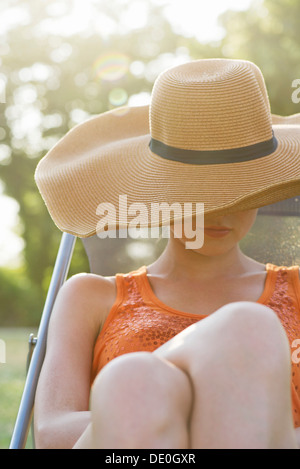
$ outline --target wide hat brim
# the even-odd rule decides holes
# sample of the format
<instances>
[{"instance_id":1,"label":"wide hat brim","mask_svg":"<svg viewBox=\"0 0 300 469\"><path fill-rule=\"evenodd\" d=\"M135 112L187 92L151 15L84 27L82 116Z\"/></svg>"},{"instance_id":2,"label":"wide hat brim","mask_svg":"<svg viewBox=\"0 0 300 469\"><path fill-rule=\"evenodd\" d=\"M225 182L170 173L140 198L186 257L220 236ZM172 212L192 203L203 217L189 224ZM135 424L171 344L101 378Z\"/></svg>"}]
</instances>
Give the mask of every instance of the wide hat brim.
<instances>
[{"instance_id":1,"label":"wide hat brim","mask_svg":"<svg viewBox=\"0 0 300 469\"><path fill-rule=\"evenodd\" d=\"M140 227L154 226L150 215L155 203L179 204L192 203L192 216L197 213L196 203L204 204L205 214L223 214L256 208L274 203L300 194L300 114L287 117L273 116L273 131L278 143L276 151L264 157L248 161L218 165L197 165L167 160L150 151L149 106L132 108L121 108L93 118L71 130L38 164L35 175L37 185L54 222L60 230L81 237L88 237L97 233L103 209L103 204L116 209L115 213L107 211L107 219L119 229L127 227L139 211ZM126 196L127 209L131 208L125 221L124 215L119 218L120 196ZM160 216L159 225L168 224L170 220L170 214ZM171 220L179 218L175 213L171 214Z\"/></svg>"}]
</instances>

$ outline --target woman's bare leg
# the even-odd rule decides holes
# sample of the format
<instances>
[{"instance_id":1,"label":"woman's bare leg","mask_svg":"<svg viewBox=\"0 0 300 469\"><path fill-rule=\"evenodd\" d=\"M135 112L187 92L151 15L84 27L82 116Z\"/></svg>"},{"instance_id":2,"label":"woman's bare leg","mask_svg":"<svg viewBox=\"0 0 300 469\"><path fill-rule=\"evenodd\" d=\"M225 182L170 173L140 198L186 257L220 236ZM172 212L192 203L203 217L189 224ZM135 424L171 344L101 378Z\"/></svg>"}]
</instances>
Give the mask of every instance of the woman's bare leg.
<instances>
[{"instance_id":1,"label":"woman's bare leg","mask_svg":"<svg viewBox=\"0 0 300 469\"><path fill-rule=\"evenodd\" d=\"M194 390L194 397L190 428L192 448L297 448L293 424L291 402L291 366L290 349L284 329L274 312L265 306L248 302L239 302L227 305L199 323L187 329L176 337L179 346L168 347L166 344L155 352L162 357L169 360L189 374Z\"/></svg>"},{"instance_id":2,"label":"woman's bare leg","mask_svg":"<svg viewBox=\"0 0 300 469\"><path fill-rule=\"evenodd\" d=\"M113 449L136 448L189 448L188 422L192 403L192 389L187 375L172 364L147 352L124 354L110 362L99 374L94 384L91 399L92 423L78 442L75 448L85 448L83 447Z\"/></svg>"},{"instance_id":3,"label":"woman's bare leg","mask_svg":"<svg viewBox=\"0 0 300 469\"><path fill-rule=\"evenodd\" d=\"M248 302L240 302L227 305L205 319L189 327L151 354L147 353L135 353L122 356L108 364L99 375L93 390L91 404L93 421L77 447L120 448L297 448L292 418L290 383L290 350L284 330L274 312L264 306Z\"/></svg>"}]
</instances>

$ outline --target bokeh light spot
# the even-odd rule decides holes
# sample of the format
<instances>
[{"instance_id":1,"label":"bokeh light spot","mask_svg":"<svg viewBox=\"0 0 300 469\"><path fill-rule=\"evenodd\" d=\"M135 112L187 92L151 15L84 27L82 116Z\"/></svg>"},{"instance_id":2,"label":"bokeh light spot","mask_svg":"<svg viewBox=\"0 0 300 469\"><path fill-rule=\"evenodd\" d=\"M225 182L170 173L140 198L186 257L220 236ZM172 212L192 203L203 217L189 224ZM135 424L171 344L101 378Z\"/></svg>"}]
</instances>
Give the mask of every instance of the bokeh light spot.
<instances>
[{"instance_id":1,"label":"bokeh light spot","mask_svg":"<svg viewBox=\"0 0 300 469\"><path fill-rule=\"evenodd\" d=\"M93 65L93 69L96 76L99 80L110 82L119 80L123 78L127 74L129 67L129 63L130 61L128 56L124 54L116 52L109 52L111 53L104 54L98 57L95 61Z\"/></svg>"},{"instance_id":2,"label":"bokeh light spot","mask_svg":"<svg viewBox=\"0 0 300 469\"><path fill-rule=\"evenodd\" d=\"M128 96L127 92L124 89L120 88L114 88L109 94L109 100L110 104L116 107L122 106L127 102Z\"/></svg>"}]
</instances>

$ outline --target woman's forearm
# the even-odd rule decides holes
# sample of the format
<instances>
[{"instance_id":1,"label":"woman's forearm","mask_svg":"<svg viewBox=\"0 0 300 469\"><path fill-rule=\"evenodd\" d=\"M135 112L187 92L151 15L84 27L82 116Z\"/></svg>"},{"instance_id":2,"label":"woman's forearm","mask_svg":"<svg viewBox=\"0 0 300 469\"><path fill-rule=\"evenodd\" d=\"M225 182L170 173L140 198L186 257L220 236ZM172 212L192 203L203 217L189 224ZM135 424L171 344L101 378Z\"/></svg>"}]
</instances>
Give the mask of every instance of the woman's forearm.
<instances>
[{"instance_id":1,"label":"woman's forearm","mask_svg":"<svg viewBox=\"0 0 300 469\"><path fill-rule=\"evenodd\" d=\"M91 419L89 411L84 411L80 412L69 412L61 413L48 419L46 419L42 422L35 422L35 441L37 449L71 449L83 433L89 424Z\"/></svg>"}]
</instances>

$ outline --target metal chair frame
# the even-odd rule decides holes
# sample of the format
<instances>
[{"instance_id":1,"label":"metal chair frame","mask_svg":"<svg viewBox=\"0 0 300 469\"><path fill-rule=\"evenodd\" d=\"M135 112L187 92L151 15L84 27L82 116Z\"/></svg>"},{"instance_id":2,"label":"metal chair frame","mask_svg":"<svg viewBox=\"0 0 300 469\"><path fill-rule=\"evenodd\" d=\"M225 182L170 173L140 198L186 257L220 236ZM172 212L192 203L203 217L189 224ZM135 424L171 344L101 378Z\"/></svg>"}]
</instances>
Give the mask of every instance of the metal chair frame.
<instances>
[{"instance_id":1,"label":"metal chair frame","mask_svg":"<svg viewBox=\"0 0 300 469\"><path fill-rule=\"evenodd\" d=\"M67 277L75 243L77 238L74 236L63 232L49 288L44 307L38 332L37 338L30 336L31 345L29 354L31 357L22 397L14 429L10 444L10 449L24 449L25 447L33 413L35 394L39 377L45 354L48 327L54 303L59 290ZM34 346L34 350L32 352L32 346Z\"/></svg>"}]
</instances>

